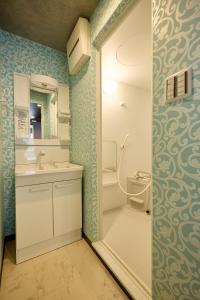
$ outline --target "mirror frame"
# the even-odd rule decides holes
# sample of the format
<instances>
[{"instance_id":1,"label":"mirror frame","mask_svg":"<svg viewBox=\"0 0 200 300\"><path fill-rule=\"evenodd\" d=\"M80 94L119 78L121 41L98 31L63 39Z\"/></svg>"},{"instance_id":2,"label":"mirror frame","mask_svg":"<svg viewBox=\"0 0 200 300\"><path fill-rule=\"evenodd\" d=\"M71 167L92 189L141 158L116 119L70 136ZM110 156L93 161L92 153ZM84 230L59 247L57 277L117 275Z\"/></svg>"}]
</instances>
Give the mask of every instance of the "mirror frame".
<instances>
[{"instance_id":1,"label":"mirror frame","mask_svg":"<svg viewBox=\"0 0 200 300\"><path fill-rule=\"evenodd\" d=\"M55 91L56 88L57 96L57 104L59 100L58 94L59 92L59 86L65 85L63 86L69 87L65 84L60 84L54 79L48 76L34 74L30 75L14 72L14 94L15 116L15 128L16 126L16 116L20 110L27 111L27 116L28 114L27 120L28 124L27 125L27 133L28 131L27 137L17 137L17 131L15 130L15 145L44 146L64 146L69 145L70 141L70 137L66 139L61 139L59 132L59 114L57 117L57 138L53 139L34 139L30 138L30 91L32 83L34 80L34 86L40 85L44 88L50 86L51 90L53 86ZM15 75L19 76L28 82L27 86L23 88L26 89L23 96L22 87L22 83L17 81ZM70 119L70 111L65 117L68 124ZM45 83L38 80L43 78L48 82ZM21 97L24 98L21 106ZM30 80L34 78L33 81ZM55 82L57 84L55 87ZM25 101L27 103L24 105ZM29 133L29 138L28 136Z\"/></svg>"}]
</instances>

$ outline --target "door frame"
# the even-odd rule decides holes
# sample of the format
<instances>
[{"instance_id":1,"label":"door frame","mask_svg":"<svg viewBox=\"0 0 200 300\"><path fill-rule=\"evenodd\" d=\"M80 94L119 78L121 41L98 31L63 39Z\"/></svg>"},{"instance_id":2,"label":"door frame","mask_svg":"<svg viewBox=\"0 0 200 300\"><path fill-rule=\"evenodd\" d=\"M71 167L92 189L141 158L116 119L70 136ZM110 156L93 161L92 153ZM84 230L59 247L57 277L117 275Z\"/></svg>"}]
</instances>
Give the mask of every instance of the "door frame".
<instances>
[{"instance_id":1,"label":"door frame","mask_svg":"<svg viewBox=\"0 0 200 300\"><path fill-rule=\"evenodd\" d=\"M97 237L96 241L103 240L103 212L102 207L103 209L102 200L103 193L102 180L102 75L101 77L102 71L102 48L107 40L108 40L123 22L129 14L131 14L135 7L135 5L141 0L136 0L132 4L127 6L127 8L123 13L118 19L116 23L108 29L103 40L95 49L96 59L95 64L96 62L96 144L97 166L97 211ZM151 53L150 52L152 64L151 81L151 99L152 103L151 110L151 130L152 128L151 135L151 170L153 170L153 30L151 30ZM152 12L153 4L151 0L151 29L153 28L153 23ZM151 209L153 212L153 198L152 187L151 190ZM153 213L152 218L151 223L153 223ZM151 239L153 239L153 230Z\"/></svg>"}]
</instances>

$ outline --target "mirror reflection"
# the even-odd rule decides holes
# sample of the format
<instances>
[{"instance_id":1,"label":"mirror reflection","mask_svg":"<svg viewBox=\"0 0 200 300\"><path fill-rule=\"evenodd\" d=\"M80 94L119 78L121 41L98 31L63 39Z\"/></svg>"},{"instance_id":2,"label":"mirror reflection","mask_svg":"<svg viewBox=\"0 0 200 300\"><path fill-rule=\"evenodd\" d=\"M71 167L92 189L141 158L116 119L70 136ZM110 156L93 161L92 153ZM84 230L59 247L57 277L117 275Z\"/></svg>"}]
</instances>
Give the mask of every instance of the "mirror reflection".
<instances>
[{"instance_id":1,"label":"mirror reflection","mask_svg":"<svg viewBox=\"0 0 200 300\"><path fill-rule=\"evenodd\" d=\"M57 138L57 90L49 90L35 87L31 87L30 94L30 137L34 139L53 139Z\"/></svg>"}]
</instances>

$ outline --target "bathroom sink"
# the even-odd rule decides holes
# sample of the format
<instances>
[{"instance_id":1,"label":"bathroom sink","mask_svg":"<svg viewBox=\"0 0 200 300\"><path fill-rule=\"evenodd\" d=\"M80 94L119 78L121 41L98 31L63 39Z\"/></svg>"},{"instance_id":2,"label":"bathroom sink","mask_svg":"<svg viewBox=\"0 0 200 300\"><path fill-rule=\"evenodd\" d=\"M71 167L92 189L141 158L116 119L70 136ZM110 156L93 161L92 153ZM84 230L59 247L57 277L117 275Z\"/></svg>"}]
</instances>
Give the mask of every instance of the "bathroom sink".
<instances>
[{"instance_id":1,"label":"bathroom sink","mask_svg":"<svg viewBox=\"0 0 200 300\"><path fill-rule=\"evenodd\" d=\"M18 176L24 176L44 174L53 174L61 172L68 172L79 171L83 170L83 167L79 165L68 163L70 162L56 163L58 162L51 164L50 163L46 163L41 165L34 164L24 165L16 165L15 171L15 175Z\"/></svg>"},{"instance_id":2,"label":"bathroom sink","mask_svg":"<svg viewBox=\"0 0 200 300\"><path fill-rule=\"evenodd\" d=\"M35 164L23 165L16 165L15 172L16 177L15 180L16 186L22 186L38 184L45 183L57 182L61 181L79 179L77 178L82 178L83 166L78 165L67 162L63 162L65 163L47 163L39 165Z\"/></svg>"}]
</instances>

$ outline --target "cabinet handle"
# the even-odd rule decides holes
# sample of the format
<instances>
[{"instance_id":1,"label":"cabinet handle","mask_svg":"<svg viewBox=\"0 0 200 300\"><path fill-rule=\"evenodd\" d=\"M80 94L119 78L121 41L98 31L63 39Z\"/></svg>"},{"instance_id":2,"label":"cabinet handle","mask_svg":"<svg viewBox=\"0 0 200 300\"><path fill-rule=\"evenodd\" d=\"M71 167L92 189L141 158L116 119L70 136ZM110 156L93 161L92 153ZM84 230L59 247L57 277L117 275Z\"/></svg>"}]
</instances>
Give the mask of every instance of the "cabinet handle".
<instances>
[{"instance_id":1,"label":"cabinet handle","mask_svg":"<svg viewBox=\"0 0 200 300\"><path fill-rule=\"evenodd\" d=\"M73 185L71 184L73 183L69 183L67 184L56 184L55 187L56 189L60 189L68 187Z\"/></svg>"},{"instance_id":2,"label":"cabinet handle","mask_svg":"<svg viewBox=\"0 0 200 300\"><path fill-rule=\"evenodd\" d=\"M43 187L44 188L40 187L35 187L37 188L30 188L29 191L30 193L39 192L45 191L49 191L49 188L45 187L47 188Z\"/></svg>"}]
</instances>

